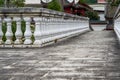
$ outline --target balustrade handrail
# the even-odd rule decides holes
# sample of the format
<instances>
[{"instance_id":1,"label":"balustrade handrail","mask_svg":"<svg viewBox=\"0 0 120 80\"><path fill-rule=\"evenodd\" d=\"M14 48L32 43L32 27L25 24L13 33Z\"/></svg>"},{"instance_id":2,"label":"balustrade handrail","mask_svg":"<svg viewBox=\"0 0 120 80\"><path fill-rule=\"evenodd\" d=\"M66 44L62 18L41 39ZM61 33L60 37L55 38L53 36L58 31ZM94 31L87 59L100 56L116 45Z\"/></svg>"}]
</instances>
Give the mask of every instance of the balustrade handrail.
<instances>
[{"instance_id":1,"label":"balustrade handrail","mask_svg":"<svg viewBox=\"0 0 120 80\"><path fill-rule=\"evenodd\" d=\"M115 14L114 17L114 30L117 36L119 41L120 41L120 4L118 8L119 9L117 9Z\"/></svg>"},{"instance_id":2,"label":"balustrade handrail","mask_svg":"<svg viewBox=\"0 0 120 80\"><path fill-rule=\"evenodd\" d=\"M37 8L29 7L25 7L23 8L0 8L0 14L3 14L0 16L4 16L4 14L8 15L9 14L14 14L15 17L16 15L16 14L20 14L21 16L27 13L28 14L32 14L33 16L33 13L37 13L34 15L40 16L44 14L49 14L49 16L52 15L56 16L59 17L57 16L67 17L75 19L88 19L90 18L86 17L74 15L67 13L56 11L44 8ZM19 15L17 15L17 16L18 16Z\"/></svg>"},{"instance_id":3,"label":"balustrade handrail","mask_svg":"<svg viewBox=\"0 0 120 80\"><path fill-rule=\"evenodd\" d=\"M114 19L118 19L116 18L120 17L120 13L119 15L120 11L120 5L119 5L115 13L114 18Z\"/></svg>"},{"instance_id":4,"label":"balustrade handrail","mask_svg":"<svg viewBox=\"0 0 120 80\"><path fill-rule=\"evenodd\" d=\"M63 38L70 37L77 35L81 33L89 31L89 18L85 17L83 17L66 13L62 12L54 11L49 9L41 8L0 8L0 47L38 47L42 46L47 43L56 41Z\"/></svg>"}]
</instances>

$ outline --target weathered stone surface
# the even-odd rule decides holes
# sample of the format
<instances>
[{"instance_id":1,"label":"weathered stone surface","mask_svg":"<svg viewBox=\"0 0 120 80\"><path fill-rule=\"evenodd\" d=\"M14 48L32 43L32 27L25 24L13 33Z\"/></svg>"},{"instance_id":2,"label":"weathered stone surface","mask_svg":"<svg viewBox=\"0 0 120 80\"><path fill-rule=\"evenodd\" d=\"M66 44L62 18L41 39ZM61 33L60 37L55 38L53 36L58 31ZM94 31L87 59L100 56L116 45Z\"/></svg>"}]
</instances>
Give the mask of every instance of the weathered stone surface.
<instances>
[{"instance_id":1,"label":"weathered stone surface","mask_svg":"<svg viewBox=\"0 0 120 80\"><path fill-rule=\"evenodd\" d=\"M110 31L94 31L76 37L70 38L70 39L56 44L41 48L23 49L0 49L0 80L120 80L120 53L117 40L115 35L114 32Z\"/></svg>"}]
</instances>

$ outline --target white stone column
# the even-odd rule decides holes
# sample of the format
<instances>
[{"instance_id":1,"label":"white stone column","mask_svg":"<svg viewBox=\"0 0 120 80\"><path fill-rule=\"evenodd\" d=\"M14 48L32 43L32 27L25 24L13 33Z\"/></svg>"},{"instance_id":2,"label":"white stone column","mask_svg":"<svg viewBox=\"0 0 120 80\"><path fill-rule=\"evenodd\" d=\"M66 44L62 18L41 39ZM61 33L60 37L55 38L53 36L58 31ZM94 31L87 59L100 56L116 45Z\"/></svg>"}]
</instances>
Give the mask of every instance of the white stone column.
<instances>
[{"instance_id":1,"label":"white stone column","mask_svg":"<svg viewBox=\"0 0 120 80\"><path fill-rule=\"evenodd\" d=\"M41 45L42 44L41 37L42 33L41 35L41 24L42 18L38 17L36 17L34 18L35 24L35 30L34 35L35 39L34 44L37 45Z\"/></svg>"},{"instance_id":2,"label":"white stone column","mask_svg":"<svg viewBox=\"0 0 120 80\"><path fill-rule=\"evenodd\" d=\"M55 24L55 19L53 18L51 18L51 23L52 29L52 33L56 33L56 24L55 26L56 22Z\"/></svg>"},{"instance_id":3,"label":"white stone column","mask_svg":"<svg viewBox=\"0 0 120 80\"><path fill-rule=\"evenodd\" d=\"M2 39L3 35L2 28L2 19L0 17L0 44L4 43L3 42Z\"/></svg>"},{"instance_id":4,"label":"white stone column","mask_svg":"<svg viewBox=\"0 0 120 80\"><path fill-rule=\"evenodd\" d=\"M4 20L7 24L7 30L5 34L7 41L6 39L5 44L12 44L13 41L12 40L13 33L11 27L12 23L12 19L10 18L5 18Z\"/></svg>"},{"instance_id":5,"label":"white stone column","mask_svg":"<svg viewBox=\"0 0 120 80\"><path fill-rule=\"evenodd\" d=\"M16 21L16 33L15 31L16 41L15 40L14 44L21 44L22 42L22 36L21 23L21 18L19 17L14 17L14 21Z\"/></svg>"},{"instance_id":6,"label":"white stone column","mask_svg":"<svg viewBox=\"0 0 120 80\"><path fill-rule=\"evenodd\" d=\"M26 22L26 29L24 35L25 39L24 44L31 44L32 42L31 38L32 34L30 26L31 20L31 18L29 17L24 17L24 21Z\"/></svg>"},{"instance_id":7,"label":"white stone column","mask_svg":"<svg viewBox=\"0 0 120 80\"><path fill-rule=\"evenodd\" d=\"M42 31L42 35L46 35L46 18L42 17L41 25Z\"/></svg>"},{"instance_id":8,"label":"white stone column","mask_svg":"<svg viewBox=\"0 0 120 80\"><path fill-rule=\"evenodd\" d=\"M49 35L49 31L47 30L49 29L48 26L49 28L48 23L48 19L47 18L43 18L44 20L44 25L45 23L44 28L44 33L45 35Z\"/></svg>"}]
</instances>

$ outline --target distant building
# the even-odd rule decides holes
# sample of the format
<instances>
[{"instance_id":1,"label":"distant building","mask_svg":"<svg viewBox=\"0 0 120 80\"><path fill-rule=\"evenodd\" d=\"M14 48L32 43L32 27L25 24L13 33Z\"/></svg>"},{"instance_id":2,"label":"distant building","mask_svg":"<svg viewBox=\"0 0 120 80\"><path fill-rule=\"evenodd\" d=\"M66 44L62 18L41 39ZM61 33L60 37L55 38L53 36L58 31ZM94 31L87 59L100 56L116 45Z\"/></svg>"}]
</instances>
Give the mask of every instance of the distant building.
<instances>
[{"instance_id":1,"label":"distant building","mask_svg":"<svg viewBox=\"0 0 120 80\"><path fill-rule=\"evenodd\" d=\"M41 5L41 0L25 0L25 6L30 7L40 7Z\"/></svg>"},{"instance_id":2,"label":"distant building","mask_svg":"<svg viewBox=\"0 0 120 80\"><path fill-rule=\"evenodd\" d=\"M81 4L79 3L75 4L74 2L70 3L66 0L58 0L61 5L64 12L74 14L85 16L85 11L92 10L93 10L91 7L86 4ZM35 1L31 0L26 0L25 2L25 6L30 7L46 7L47 5L47 4L42 2L42 0L33 0Z\"/></svg>"},{"instance_id":3,"label":"distant building","mask_svg":"<svg viewBox=\"0 0 120 80\"><path fill-rule=\"evenodd\" d=\"M66 0L62 0L64 12L73 14L78 15L85 16L85 12L88 11L93 11L93 9L89 6L86 4L79 3L79 2L75 4L74 2L70 3Z\"/></svg>"},{"instance_id":4,"label":"distant building","mask_svg":"<svg viewBox=\"0 0 120 80\"><path fill-rule=\"evenodd\" d=\"M25 4L41 4L41 0L25 0Z\"/></svg>"},{"instance_id":5,"label":"distant building","mask_svg":"<svg viewBox=\"0 0 120 80\"><path fill-rule=\"evenodd\" d=\"M97 0L97 3L106 3L106 1L104 0Z\"/></svg>"},{"instance_id":6,"label":"distant building","mask_svg":"<svg viewBox=\"0 0 120 80\"><path fill-rule=\"evenodd\" d=\"M105 21L105 13L106 1L104 0L97 0L97 3L95 4L88 5L93 8L93 10L97 11L100 18L100 21Z\"/></svg>"}]
</instances>

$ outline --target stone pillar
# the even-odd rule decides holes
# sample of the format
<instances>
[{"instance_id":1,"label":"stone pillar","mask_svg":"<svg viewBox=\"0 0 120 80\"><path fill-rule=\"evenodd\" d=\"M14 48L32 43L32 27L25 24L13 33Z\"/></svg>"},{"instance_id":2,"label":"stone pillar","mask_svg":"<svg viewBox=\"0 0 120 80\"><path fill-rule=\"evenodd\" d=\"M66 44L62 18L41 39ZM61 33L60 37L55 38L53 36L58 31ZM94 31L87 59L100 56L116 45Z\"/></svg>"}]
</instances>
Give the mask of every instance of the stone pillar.
<instances>
[{"instance_id":1,"label":"stone pillar","mask_svg":"<svg viewBox=\"0 0 120 80\"><path fill-rule=\"evenodd\" d=\"M3 35L2 28L2 19L0 17L0 44L4 43L3 42L2 39Z\"/></svg>"},{"instance_id":2,"label":"stone pillar","mask_svg":"<svg viewBox=\"0 0 120 80\"><path fill-rule=\"evenodd\" d=\"M16 17L15 16L14 21L16 21L16 33L15 31L16 41L15 40L14 44L21 44L22 42L22 36L21 23L21 18L20 17Z\"/></svg>"},{"instance_id":3,"label":"stone pillar","mask_svg":"<svg viewBox=\"0 0 120 80\"><path fill-rule=\"evenodd\" d=\"M12 22L11 18L6 18L4 19L7 24L7 30L5 35L7 40L6 39L5 44L12 44L12 39L13 33L11 28Z\"/></svg>"},{"instance_id":4,"label":"stone pillar","mask_svg":"<svg viewBox=\"0 0 120 80\"><path fill-rule=\"evenodd\" d=\"M41 23L42 19L43 18L37 17L34 18L35 24L35 30L34 35L35 39L34 44L37 45L41 45L42 44L41 39L42 38L40 38L42 34L41 33L41 26L40 21Z\"/></svg>"},{"instance_id":5,"label":"stone pillar","mask_svg":"<svg viewBox=\"0 0 120 80\"><path fill-rule=\"evenodd\" d=\"M24 17L24 19L26 23L26 29L24 34L25 38L24 44L31 44L32 42L31 38L32 34L30 27L31 19L30 17Z\"/></svg>"}]
</instances>

